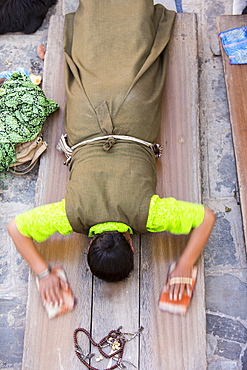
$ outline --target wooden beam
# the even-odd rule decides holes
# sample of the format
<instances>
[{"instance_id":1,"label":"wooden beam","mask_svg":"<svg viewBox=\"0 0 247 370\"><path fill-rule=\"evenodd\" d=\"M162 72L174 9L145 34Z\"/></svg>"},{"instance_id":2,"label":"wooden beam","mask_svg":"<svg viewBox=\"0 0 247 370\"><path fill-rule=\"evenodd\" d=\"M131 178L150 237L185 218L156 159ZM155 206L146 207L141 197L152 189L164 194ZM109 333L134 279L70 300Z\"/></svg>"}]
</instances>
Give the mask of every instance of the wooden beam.
<instances>
[{"instance_id":1,"label":"wooden beam","mask_svg":"<svg viewBox=\"0 0 247 370\"><path fill-rule=\"evenodd\" d=\"M34 276L30 274L29 290L28 295L26 328L25 335L22 370L40 369L44 370L59 369L80 369L81 365L73 350L73 332L79 325L90 329L91 312L92 279L87 267L84 254L87 238L74 233L68 236L56 235L40 245L41 254L53 265L62 265L65 269L72 289L77 300L77 305L73 312L49 321L38 294ZM47 152L41 159L37 183L36 200L36 206L60 200L65 196L65 186L68 180L68 168L63 165L63 155L56 150L57 142L64 131L63 124L65 102L63 48L63 32L64 16L53 16L50 24L44 70L43 83L43 89L47 97L52 99L60 104L60 109L49 118L45 125L44 137L49 145ZM81 343L85 351L89 350L89 344L85 337L81 337Z\"/></svg>"},{"instance_id":2,"label":"wooden beam","mask_svg":"<svg viewBox=\"0 0 247 370\"><path fill-rule=\"evenodd\" d=\"M173 196L178 199L195 202L200 202L201 198L200 189L200 164L198 104L198 69L197 46L197 23L195 14L181 13L176 16L172 38L169 45L168 67L163 99L163 114L160 137L163 148L162 160L157 160L158 180L158 193L162 196ZM181 317L162 312L157 309L159 294L165 281L169 263L179 257L187 241L187 236L176 236L163 233L141 237L142 252L140 288L141 286L140 321L145 328L141 337L140 356L140 369L206 369L206 341L205 318L205 295L203 258L198 262L199 272L195 292L190 309L185 317Z\"/></svg>"},{"instance_id":3,"label":"wooden beam","mask_svg":"<svg viewBox=\"0 0 247 370\"><path fill-rule=\"evenodd\" d=\"M221 43L221 48L226 86L232 131L237 170L242 216L243 220L245 243L247 242L247 144L247 95L246 91L247 81L247 64L239 65L229 65L229 58L226 54ZM247 15L237 15L235 16L221 16L217 17L218 32L222 32L234 28L246 26L247 19Z\"/></svg>"}]
</instances>

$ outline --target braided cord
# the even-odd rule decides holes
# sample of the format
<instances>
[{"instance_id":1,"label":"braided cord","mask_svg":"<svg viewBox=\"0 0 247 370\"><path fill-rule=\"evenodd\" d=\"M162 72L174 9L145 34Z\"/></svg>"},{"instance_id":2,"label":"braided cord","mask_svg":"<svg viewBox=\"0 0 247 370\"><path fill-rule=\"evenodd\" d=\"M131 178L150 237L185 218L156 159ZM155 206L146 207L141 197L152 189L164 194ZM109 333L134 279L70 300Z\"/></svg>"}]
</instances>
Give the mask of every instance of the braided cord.
<instances>
[{"instance_id":1,"label":"braided cord","mask_svg":"<svg viewBox=\"0 0 247 370\"><path fill-rule=\"evenodd\" d=\"M118 354L119 355L116 364L104 370L113 370L117 368L123 356L123 353L126 340L123 339L118 337L121 336L120 328L116 330L112 330L98 343L95 342L92 338L90 334L86 329L82 328L77 328L74 332L74 340L75 350L76 354L79 359L88 369L93 370L100 370L92 366L86 361L87 357L88 356L84 356L78 343L77 336L78 332L83 332L89 339L92 344L96 347L97 347L102 356L103 356L108 359L109 359ZM102 346L107 343L110 337L115 338L117 339L120 345L120 348L112 353L108 355L103 351Z\"/></svg>"}]
</instances>

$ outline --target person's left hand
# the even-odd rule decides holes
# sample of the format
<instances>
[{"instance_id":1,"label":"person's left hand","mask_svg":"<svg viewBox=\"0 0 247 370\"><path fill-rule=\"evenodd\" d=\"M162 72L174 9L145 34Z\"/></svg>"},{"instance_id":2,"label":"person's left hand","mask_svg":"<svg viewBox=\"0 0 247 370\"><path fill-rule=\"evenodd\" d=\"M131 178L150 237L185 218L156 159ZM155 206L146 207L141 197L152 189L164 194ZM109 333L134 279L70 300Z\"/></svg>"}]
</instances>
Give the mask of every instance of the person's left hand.
<instances>
[{"instance_id":1,"label":"person's left hand","mask_svg":"<svg viewBox=\"0 0 247 370\"><path fill-rule=\"evenodd\" d=\"M44 278L39 280L39 290L43 304L48 303L55 305L61 305L63 302L63 290L67 290L68 288L68 284L66 283L52 271L51 272L48 276Z\"/></svg>"}]
</instances>

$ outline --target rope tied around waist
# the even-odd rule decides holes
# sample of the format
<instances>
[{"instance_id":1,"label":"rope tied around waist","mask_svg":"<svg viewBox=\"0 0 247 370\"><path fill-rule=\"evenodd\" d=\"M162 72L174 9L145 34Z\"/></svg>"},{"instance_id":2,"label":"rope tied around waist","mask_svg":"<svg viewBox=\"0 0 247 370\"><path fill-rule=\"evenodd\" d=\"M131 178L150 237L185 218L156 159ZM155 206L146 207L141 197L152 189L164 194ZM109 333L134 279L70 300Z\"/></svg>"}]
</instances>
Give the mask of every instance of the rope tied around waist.
<instances>
[{"instance_id":1,"label":"rope tied around waist","mask_svg":"<svg viewBox=\"0 0 247 370\"><path fill-rule=\"evenodd\" d=\"M134 142L141 144L150 148L154 153L156 158L159 158L162 154L162 148L159 144L155 143L151 143L131 136L123 135L107 135L99 137L98 137L80 142L71 147L68 145L67 140L67 135L65 134L66 135L61 135L61 137L57 145L57 149L60 151L64 152L65 156L66 156L66 160L63 164L67 165L69 164L74 150L79 147L98 141L102 140L106 140L106 141L103 145L103 150L108 151L110 150L117 141L118 140L122 140Z\"/></svg>"}]
</instances>

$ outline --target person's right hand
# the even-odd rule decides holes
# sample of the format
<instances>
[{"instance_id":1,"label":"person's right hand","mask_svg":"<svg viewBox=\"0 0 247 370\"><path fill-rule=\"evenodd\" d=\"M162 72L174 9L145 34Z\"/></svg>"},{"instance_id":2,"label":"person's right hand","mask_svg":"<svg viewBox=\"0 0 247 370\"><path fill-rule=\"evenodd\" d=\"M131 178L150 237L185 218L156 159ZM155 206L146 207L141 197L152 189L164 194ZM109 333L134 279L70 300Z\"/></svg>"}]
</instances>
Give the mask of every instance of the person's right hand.
<instances>
[{"instance_id":1,"label":"person's right hand","mask_svg":"<svg viewBox=\"0 0 247 370\"><path fill-rule=\"evenodd\" d=\"M184 292L186 289L188 294L190 297L192 293L191 290L191 285L189 284L178 283L176 284L170 285L170 280L173 278L191 278L192 272L192 267L187 265L185 266L180 263L179 264L179 260L174 269L169 275L166 284L167 289L169 292L169 296L170 300L175 300L173 301L181 300Z\"/></svg>"},{"instance_id":2,"label":"person's right hand","mask_svg":"<svg viewBox=\"0 0 247 370\"><path fill-rule=\"evenodd\" d=\"M61 279L52 271L51 272L48 276L44 278L39 280L39 289L41 297L43 304L48 303L50 303L56 305L61 305L63 302L63 290L67 290L68 288L68 284L66 283Z\"/></svg>"}]
</instances>

